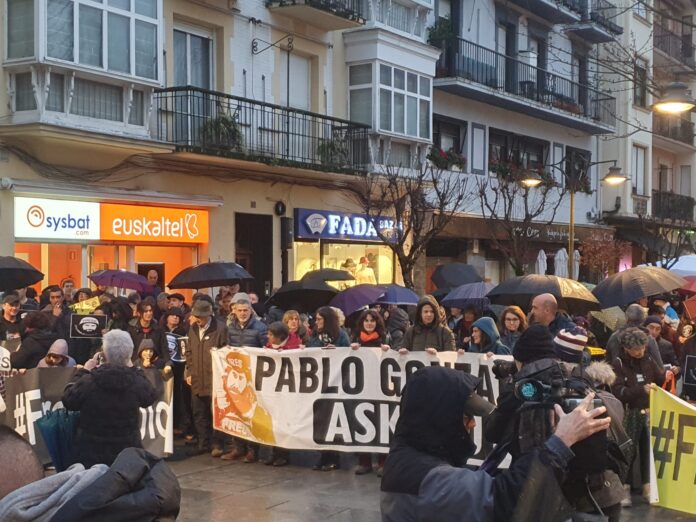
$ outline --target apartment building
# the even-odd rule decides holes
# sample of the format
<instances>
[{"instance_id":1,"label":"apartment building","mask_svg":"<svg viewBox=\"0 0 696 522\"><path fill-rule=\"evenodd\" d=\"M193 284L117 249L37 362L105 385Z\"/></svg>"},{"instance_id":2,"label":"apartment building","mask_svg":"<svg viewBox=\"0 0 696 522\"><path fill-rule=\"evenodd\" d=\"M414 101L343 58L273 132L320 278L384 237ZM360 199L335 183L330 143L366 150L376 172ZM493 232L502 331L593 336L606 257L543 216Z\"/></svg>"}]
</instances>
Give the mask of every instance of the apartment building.
<instances>
[{"instance_id":1,"label":"apartment building","mask_svg":"<svg viewBox=\"0 0 696 522\"><path fill-rule=\"evenodd\" d=\"M624 267L634 265L659 257L661 252L673 251L664 242L670 240L667 230L678 228L691 228L694 220L694 190L692 180L696 157L692 113L670 116L651 110L651 106L666 86L675 81L684 82L693 93L696 79L696 64L694 58L693 18L696 11L691 3L659 0L650 5L637 3L619 17L625 29L619 44L636 58L630 68L623 66L613 79L617 87L617 126L615 139L607 141L603 149L606 158L617 159L632 181L622 186L605 190L603 200L603 215L605 220L617 228L617 236L632 243L632 252L623 262Z\"/></svg>"},{"instance_id":2,"label":"apartment building","mask_svg":"<svg viewBox=\"0 0 696 522\"><path fill-rule=\"evenodd\" d=\"M70 277L85 286L87 275L96 269L117 267L140 271L155 267L167 282L181 267L208 260L238 260L256 276L256 289L262 296L283 282L316 268L349 266L367 258L380 283L400 280L393 253L364 229L359 207L341 189L379 164L412 165L425 155L432 139L432 82L439 51L425 43L425 23L433 7L426 2L407 2L228 0L2 0L5 34L0 45L6 89L1 95L0 228L10 232L0 237L0 251L27 259L47 274L47 283Z\"/></svg>"},{"instance_id":3,"label":"apartment building","mask_svg":"<svg viewBox=\"0 0 696 522\"><path fill-rule=\"evenodd\" d=\"M434 145L443 150L453 149L466 158L467 169L479 183L492 175L496 164L505 163L514 168L544 171L563 185L569 162L579 157L588 165L602 158L602 137L615 133L616 98L601 82L597 57L601 47L612 42L624 32L615 6L604 0L533 0L498 2L491 0L439 0L436 5L429 43L442 49L434 82ZM486 278L494 282L509 276L511 271L502 254L494 249L489 241L491 232L481 218L481 209L473 208L470 213L453 223L429 249L429 269L442 262L458 259L477 265ZM534 243L534 257L529 259L528 270L533 272L536 256L546 257L548 274L553 272L555 254L568 246L569 202L567 196L557 210L554 226L536 225L534 230L521 231ZM600 180L604 173L603 165L590 167L588 189L576 195L576 237L578 241L591 232L601 207Z\"/></svg>"}]
</instances>

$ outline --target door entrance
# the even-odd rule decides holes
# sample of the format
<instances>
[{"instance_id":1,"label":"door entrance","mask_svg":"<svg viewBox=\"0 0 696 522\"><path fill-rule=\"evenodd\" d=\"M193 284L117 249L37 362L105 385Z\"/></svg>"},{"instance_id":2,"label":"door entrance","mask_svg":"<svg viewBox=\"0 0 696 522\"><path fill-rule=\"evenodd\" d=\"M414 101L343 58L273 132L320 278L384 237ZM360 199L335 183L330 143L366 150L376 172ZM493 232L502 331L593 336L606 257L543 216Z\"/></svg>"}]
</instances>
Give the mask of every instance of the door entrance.
<instances>
[{"instance_id":1,"label":"door entrance","mask_svg":"<svg viewBox=\"0 0 696 522\"><path fill-rule=\"evenodd\" d=\"M236 262L244 267L256 279L248 285L248 289L256 292L262 301L270 297L273 281L273 259L274 251L272 239L273 235L273 216L269 215L235 213Z\"/></svg>"}]
</instances>

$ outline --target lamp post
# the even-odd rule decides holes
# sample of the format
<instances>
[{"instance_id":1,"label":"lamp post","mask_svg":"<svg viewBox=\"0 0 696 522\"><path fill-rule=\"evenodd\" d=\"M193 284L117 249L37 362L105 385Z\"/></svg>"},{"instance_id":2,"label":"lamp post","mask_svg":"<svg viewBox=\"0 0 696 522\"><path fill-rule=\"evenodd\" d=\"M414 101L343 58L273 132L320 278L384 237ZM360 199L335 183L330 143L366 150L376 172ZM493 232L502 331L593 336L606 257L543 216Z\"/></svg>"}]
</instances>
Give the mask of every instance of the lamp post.
<instances>
[{"instance_id":1,"label":"lamp post","mask_svg":"<svg viewBox=\"0 0 696 522\"><path fill-rule=\"evenodd\" d=\"M570 197L569 220L568 255L568 274L569 278L573 279L574 273L574 260L575 220L575 194L578 188L579 173L572 174L560 169L559 165L551 165L551 167L561 170L568 183ZM591 167L602 164L613 163L613 166L609 168L609 172L601 179L601 181L613 186L619 185L627 180L627 176L623 175L620 167L616 166L617 160L606 160L587 164L583 172L586 177ZM538 174L533 173L519 181L525 186L530 188L538 186L542 181Z\"/></svg>"},{"instance_id":2,"label":"lamp post","mask_svg":"<svg viewBox=\"0 0 696 522\"><path fill-rule=\"evenodd\" d=\"M690 96L687 84L678 81L670 83L666 88L664 96L657 100L651 107L652 111L668 114L681 114L692 110L696 105L696 101Z\"/></svg>"}]
</instances>

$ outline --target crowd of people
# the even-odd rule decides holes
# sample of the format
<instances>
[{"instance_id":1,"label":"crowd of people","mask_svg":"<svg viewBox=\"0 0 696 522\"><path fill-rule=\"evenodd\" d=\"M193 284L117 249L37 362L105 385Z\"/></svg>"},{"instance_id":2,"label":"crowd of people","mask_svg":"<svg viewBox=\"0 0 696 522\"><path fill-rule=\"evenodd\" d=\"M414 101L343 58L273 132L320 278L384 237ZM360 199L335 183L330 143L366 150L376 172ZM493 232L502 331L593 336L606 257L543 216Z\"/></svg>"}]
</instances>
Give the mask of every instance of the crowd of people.
<instances>
[{"instance_id":1,"label":"crowd of people","mask_svg":"<svg viewBox=\"0 0 696 522\"><path fill-rule=\"evenodd\" d=\"M649 495L649 437L646 413L651 385L679 381L687 355L696 355L696 332L672 296L657 296L626 307L626 324L612 332L591 316L572 317L560 309L553 294L540 294L533 299L528 313L514 305L502 310L443 308L433 296L425 295L415 307L373 304L346 317L340 309L324 306L310 314L263 306L254 292L241 292L238 284L221 288L214 298L204 293L195 293L190 304L182 293L163 293L152 276L151 291L118 296L107 288L75 288L72 281L45 288L39 295L30 287L3 294L0 339L10 352L12 372L34 368L77 367L77 371L65 390L63 402L67 409L81 411L77 459L87 467L97 464L111 465L124 447L140 447L136 413L156 400L154 388L138 369L157 369L165 379L173 379L175 433L189 445L188 455L208 454L216 458L254 463L261 457L259 444L230 437L214 429L211 409L213 398L211 348L230 346L289 350L334 347L357 350L368 346L407 355L410 351L476 353L488 359L511 354L516 364L499 374L500 394L497 407L484 421L484 439L506 449L515 460L542 446L555 428L544 428L543 413L524 412L524 403L515 392L515 384L527 376L577 378L586 384L586 393L599 393L617 428L635 443L625 453L626 465L586 471L563 483L564 494L577 508L588 512L599 508L616 521L622 505L630 505L632 485ZM100 339L70 337L70 318L75 305L88 301L94 304L91 314L106 316L106 326ZM358 454L357 474L384 473L385 455ZM339 453L322 450L314 469L328 472L340 467ZM289 450L271 447L262 462L276 467L289 463ZM593 358L587 346L606 347L604 359ZM0 375L0 391L4 394L5 375Z\"/></svg>"}]
</instances>

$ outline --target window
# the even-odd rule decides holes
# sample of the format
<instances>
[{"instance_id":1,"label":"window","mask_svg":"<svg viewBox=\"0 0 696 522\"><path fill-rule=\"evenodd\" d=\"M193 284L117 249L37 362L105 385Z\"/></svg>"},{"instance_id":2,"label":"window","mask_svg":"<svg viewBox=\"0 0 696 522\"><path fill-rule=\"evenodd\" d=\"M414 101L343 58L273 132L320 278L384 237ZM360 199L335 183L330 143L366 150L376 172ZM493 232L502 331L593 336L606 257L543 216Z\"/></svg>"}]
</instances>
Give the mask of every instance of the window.
<instances>
[{"instance_id":1,"label":"window","mask_svg":"<svg viewBox=\"0 0 696 522\"><path fill-rule=\"evenodd\" d=\"M633 100L634 104L640 107L647 107L647 62L639 58L636 62L634 69L634 98Z\"/></svg>"},{"instance_id":2,"label":"window","mask_svg":"<svg viewBox=\"0 0 696 522\"><path fill-rule=\"evenodd\" d=\"M17 111L37 110L36 101L34 94L34 89L32 83L32 73L21 73L15 75L15 107Z\"/></svg>"},{"instance_id":3,"label":"window","mask_svg":"<svg viewBox=\"0 0 696 522\"><path fill-rule=\"evenodd\" d=\"M69 62L77 62L84 65L153 80L158 79L158 57L160 50L158 34L158 0L46 0L46 29L47 55L52 58ZM11 0L19 4L25 0ZM76 45L80 52L75 52ZM33 28L33 11L31 24Z\"/></svg>"},{"instance_id":4,"label":"window","mask_svg":"<svg viewBox=\"0 0 696 522\"><path fill-rule=\"evenodd\" d=\"M205 89L210 89L213 81L212 39L204 36L178 30L174 30L174 77L175 85L180 86L189 85Z\"/></svg>"},{"instance_id":5,"label":"window","mask_svg":"<svg viewBox=\"0 0 696 522\"><path fill-rule=\"evenodd\" d=\"M647 162L646 163L647 149L637 145L632 145L632 175L631 175L633 186L633 192L638 195L646 195L645 181L646 179L645 171Z\"/></svg>"},{"instance_id":6,"label":"window","mask_svg":"<svg viewBox=\"0 0 696 522\"><path fill-rule=\"evenodd\" d=\"M12 59L30 57L34 56L34 0L7 0L7 55L8 59Z\"/></svg>"},{"instance_id":7,"label":"window","mask_svg":"<svg viewBox=\"0 0 696 522\"><path fill-rule=\"evenodd\" d=\"M646 2L649 0L638 0L632 4L633 13L647 20L647 14L648 12Z\"/></svg>"},{"instance_id":8,"label":"window","mask_svg":"<svg viewBox=\"0 0 696 522\"><path fill-rule=\"evenodd\" d=\"M378 100L379 111L377 125L380 130L393 133L426 139L431 138L431 79L387 64L379 63L377 67L378 91ZM349 67L349 91L351 120L373 125L372 116L372 64L363 64Z\"/></svg>"},{"instance_id":9,"label":"window","mask_svg":"<svg viewBox=\"0 0 696 522\"><path fill-rule=\"evenodd\" d=\"M60 112L64 112L65 96L64 76L62 74L50 73L50 79L49 90L46 105L46 110Z\"/></svg>"},{"instance_id":10,"label":"window","mask_svg":"<svg viewBox=\"0 0 696 522\"><path fill-rule=\"evenodd\" d=\"M544 167L548 150L550 145L548 142L536 139L530 137L517 135L503 130L491 128L489 131L489 161L507 163L525 169L532 170L536 170Z\"/></svg>"},{"instance_id":11,"label":"window","mask_svg":"<svg viewBox=\"0 0 696 522\"><path fill-rule=\"evenodd\" d=\"M100 83L79 78L75 78L75 88L72 102L70 112L76 115L115 121L123 121L124 112L123 107L124 94L122 87Z\"/></svg>"}]
</instances>

